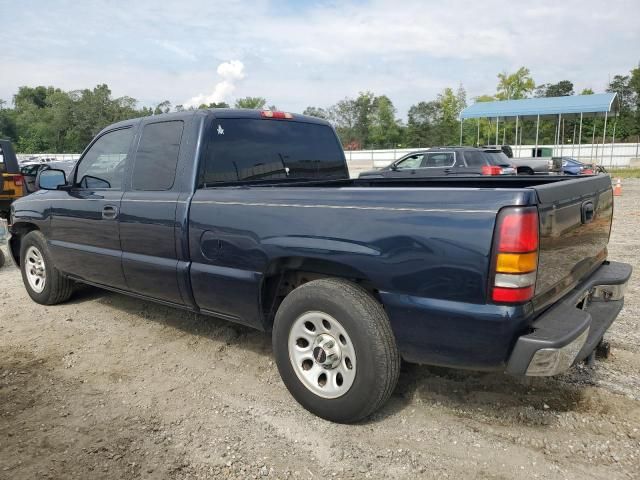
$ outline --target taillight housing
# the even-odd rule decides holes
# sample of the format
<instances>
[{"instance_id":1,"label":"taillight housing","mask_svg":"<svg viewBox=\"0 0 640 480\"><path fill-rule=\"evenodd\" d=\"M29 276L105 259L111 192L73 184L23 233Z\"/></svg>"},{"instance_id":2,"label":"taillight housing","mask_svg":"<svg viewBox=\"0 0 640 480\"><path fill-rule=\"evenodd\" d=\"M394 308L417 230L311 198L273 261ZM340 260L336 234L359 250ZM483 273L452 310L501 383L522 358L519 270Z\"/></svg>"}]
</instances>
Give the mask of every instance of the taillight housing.
<instances>
[{"instance_id":1,"label":"taillight housing","mask_svg":"<svg viewBox=\"0 0 640 480\"><path fill-rule=\"evenodd\" d=\"M517 304L528 302L534 295L536 278L537 274L539 242L539 219L537 209L533 207L508 207L501 210L498 215L495 232L491 278L492 279L490 288L492 302L499 303Z\"/></svg>"}]
</instances>

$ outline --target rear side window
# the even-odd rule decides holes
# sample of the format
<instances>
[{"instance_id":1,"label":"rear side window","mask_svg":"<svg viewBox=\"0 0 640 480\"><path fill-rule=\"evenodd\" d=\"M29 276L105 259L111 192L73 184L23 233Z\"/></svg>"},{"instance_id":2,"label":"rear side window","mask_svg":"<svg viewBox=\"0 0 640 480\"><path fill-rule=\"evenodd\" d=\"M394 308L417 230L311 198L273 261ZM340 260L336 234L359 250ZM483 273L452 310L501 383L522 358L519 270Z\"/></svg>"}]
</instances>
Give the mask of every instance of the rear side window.
<instances>
[{"instance_id":1,"label":"rear side window","mask_svg":"<svg viewBox=\"0 0 640 480\"><path fill-rule=\"evenodd\" d=\"M487 158L485 152L475 151L465 151L464 154L465 161L468 167L481 167L487 164Z\"/></svg>"},{"instance_id":2,"label":"rear side window","mask_svg":"<svg viewBox=\"0 0 640 480\"><path fill-rule=\"evenodd\" d=\"M490 159L492 164L495 165L499 165L510 164L509 157L502 152L498 152L486 152L486 154Z\"/></svg>"},{"instance_id":3,"label":"rear side window","mask_svg":"<svg viewBox=\"0 0 640 480\"><path fill-rule=\"evenodd\" d=\"M3 154L2 147L0 147L0 174L5 173L6 171L4 160L4 156Z\"/></svg>"},{"instance_id":4,"label":"rear side window","mask_svg":"<svg viewBox=\"0 0 640 480\"><path fill-rule=\"evenodd\" d=\"M170 190L174 183L181 139L184 125L183 120L148 124L144 128L135 158L132 181L133 190L150 191L157 191Z\"/></svg>"},{"instance_id":5,"label":"rear side window","mask_svg":"<svg viewBox=\"0 0 640 480\"><path fill-rule=\"evenodd\" d=\"M428 168L438 168L449 167L453 166L455 161L455 157L453 152L440 152L438 153L427 153L424 161L422 166Z\"/></svg>"},{"instance_id":6,"label":"rear side window","mask_svg":"<svg viewBox=\"0 0 640 480\"><path fill-rule=\"evenodd\" d=\"M347 178L348 176L341 147L333 131L329 126L323 125L282 120L260 119L215 119L209 133L210 140L204 161L203 184L208 185L223 182L229 182L285 179L316 179Z\"/></svg>"}]
</instances>

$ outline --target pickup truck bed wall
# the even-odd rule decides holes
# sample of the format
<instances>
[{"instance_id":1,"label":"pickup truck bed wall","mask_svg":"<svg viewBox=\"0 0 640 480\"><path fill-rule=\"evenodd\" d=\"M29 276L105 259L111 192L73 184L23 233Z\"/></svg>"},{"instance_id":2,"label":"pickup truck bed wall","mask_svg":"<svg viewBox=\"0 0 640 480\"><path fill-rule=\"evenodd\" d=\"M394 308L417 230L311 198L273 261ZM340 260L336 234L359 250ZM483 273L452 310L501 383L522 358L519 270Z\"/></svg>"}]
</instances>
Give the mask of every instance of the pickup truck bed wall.
<instances>
[{"instance_id":1,"label":"pickup truck bed wall","mask_svg":"<svg viewBox=\"0 0 640 480\"><path fill-rule=\"evenodd\" d=\"M135 132L126 158L135 158L143 127L154 122L178 120L184 122L174 184L164 191L139 191L132 189L132 165L128 163L122 190L78 189L37 192L15 204L12 253L17 262L19 236L37 227L46 237L57 267L72 278L243 323L259 329L270 329L278 298L296 285L287 285L287 272L297 272L300 281L324 275L354 279L369 289L384 304L402 357L417 362L480 369L504 369L518 336L528 332L536 317L603 263L611 219L611 184L606 175L575 180L558 177L460 178L413 180L350 180L344 167L343 178L325 182L259 181L250 184L228 183L201 188L203 151L226 129L225 119L260 118L257 111L200 111L152 117L116 124L105 131L131 126ZM541 216L541 252L535 301L517 305L493 304L488 299L496 214L505 206L537 206ZM582 222L585 205L589 203L594 221ZM296 117L294 121L325 125L321 120Z\"/></svg>"}]
</instances>

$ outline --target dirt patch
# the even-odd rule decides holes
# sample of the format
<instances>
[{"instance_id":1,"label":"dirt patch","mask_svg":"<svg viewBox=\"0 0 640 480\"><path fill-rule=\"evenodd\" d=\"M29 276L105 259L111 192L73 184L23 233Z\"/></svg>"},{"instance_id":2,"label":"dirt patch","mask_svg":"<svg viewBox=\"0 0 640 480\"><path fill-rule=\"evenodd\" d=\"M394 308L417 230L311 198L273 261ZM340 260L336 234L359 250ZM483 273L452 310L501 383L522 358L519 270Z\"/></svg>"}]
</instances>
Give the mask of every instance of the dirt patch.
<instances>
[{"instance_id":1,"label":"dirt patch","mask_svg":"<svg viewBox=\"0 0 640 480\"><path fill-rule=\"evenodd\" d=\"M481 478L493 479L530 478L638 478L640 463L640 283L634 273L623 312L608 333L613 355L592 369L581 367L556 378L522 380L503 375L406 365L391 401L368 421L354 426L334 425L310 415L295 403L283 386L271 357L270 336L216 319L199 316L91 288L82 288L69 303L54 307L38 306L27 297L17 270L7 267L0 269L0 478L22 479L41 478L177 479L198 478ZM624 196L617 200L609 257L640 267L640 215L640 181L628 180L624 186Z\"/></svg>"}]
</instances>

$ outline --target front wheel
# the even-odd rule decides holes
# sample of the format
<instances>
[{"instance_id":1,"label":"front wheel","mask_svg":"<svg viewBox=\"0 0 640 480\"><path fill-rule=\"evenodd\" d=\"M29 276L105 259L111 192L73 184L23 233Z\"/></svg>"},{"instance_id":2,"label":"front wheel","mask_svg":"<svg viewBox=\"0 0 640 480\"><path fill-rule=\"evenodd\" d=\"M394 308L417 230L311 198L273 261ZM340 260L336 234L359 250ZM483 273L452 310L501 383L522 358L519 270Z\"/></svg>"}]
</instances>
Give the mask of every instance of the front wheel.
<instances>
[{"instance_id":1,"label":"front wheel","mask_svg":"<svg viewBox=\"0 0 640 480\"><path fill-rule=\"evenodd\" d=\"M339 279L322 279L309 282L297 288L286 297L277 312L273 332L273 347L278 369L285 385L297 401L309 411L325 419L342 423L356 422L370 415L386 402L396 385L399 373L400 361L395 340L386 314L380 303L365 290L353 283Z\"/></svg>"},{"instance_id":2,"label":"front wheel","mask_svg":"<svg viewBox=\"0 0 640 480\"><path fill-rule=\"evenodd\" d=\"M28 294L35 302L45 305L54 305L65 301L71 296L73 289L73 282L60 273L53 263L49 253L45 238L40 231L32 231L24 236L21 242L20 255L20 265L23 281Z\"/></svg>"}]
</instances>

